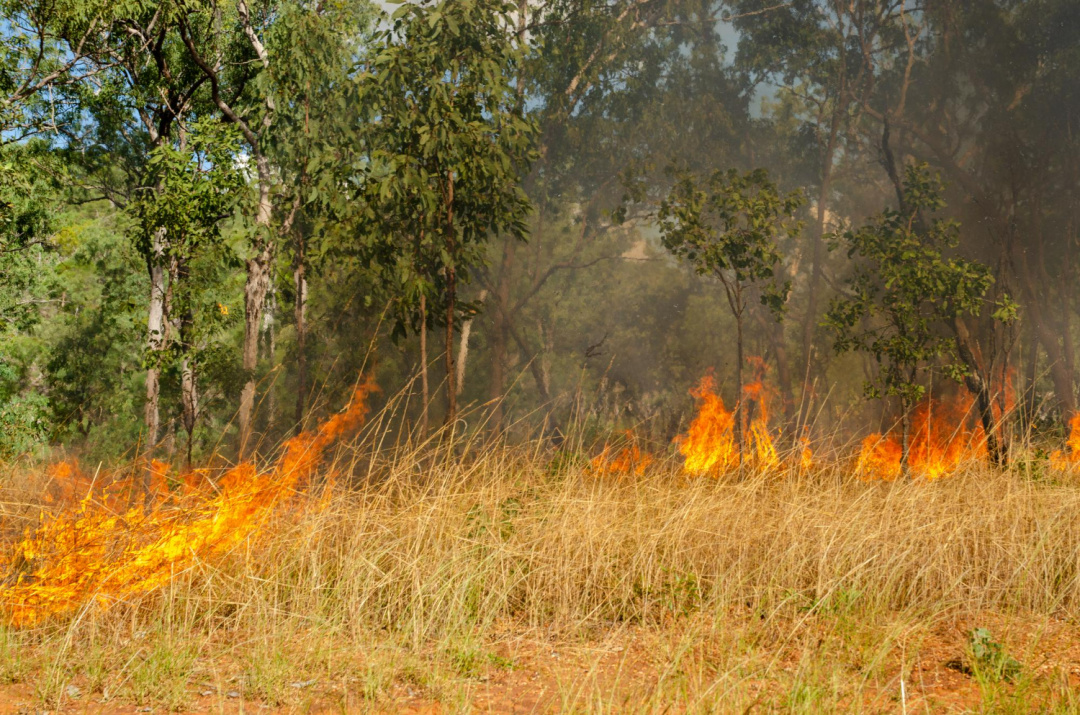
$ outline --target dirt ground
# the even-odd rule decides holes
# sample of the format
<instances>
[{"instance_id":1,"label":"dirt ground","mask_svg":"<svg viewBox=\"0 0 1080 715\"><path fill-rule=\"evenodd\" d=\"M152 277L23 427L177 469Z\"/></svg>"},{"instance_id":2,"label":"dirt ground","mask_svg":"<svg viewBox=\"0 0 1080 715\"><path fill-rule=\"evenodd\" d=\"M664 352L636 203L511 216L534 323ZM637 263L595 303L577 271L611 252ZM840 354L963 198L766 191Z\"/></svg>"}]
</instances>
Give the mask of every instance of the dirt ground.
<instances>
[{"instance_id":1,"label":"dirt ground","mask_svg":"<svg viewBox=\"0 0 1080 715\"><path fill-rule=\"evenodd\" d=\"M812 643L814 627L804 628L798 643L781 643L766 666L710 676L709 664L723 661L719 650L731 644L695 640L679 657L677 670L671 655L688 627L683 623L667 629L618 628L575 643L505 632L482 662L448 688L435 688L398 676L389 681L376 698L365 697L362 685L349 677L340 682L298 681L287 684L285 696L275 706L246 696L237 680L215 683L195 678L186 685L189 696L182 710L193 713L315 713L344 712L419 713L680 712L693 711L784 712L854 711L872 713L950 713L1000 711L1004 697L1022 705L1027 697L1017 689L1070 694L1080 683L1080 627L1061 618L1038 619L987 615L974 619L942 620L906 643L896 642L877 667L850 668L851 678L831 702L791 699L791 674L807 667L806 657L828 659L824 628L816 644ZM976 626L988 628L1023 665L1024 684L1001 682L991 693L970 666L970 632ZM85 693L77 680L68 685L58 711L72 713L134 713L166 712L162 706L132 704L119 698L104 700L101 693ZM24 682L0 686L0 715L37 715L47 712L32 674ZM667 699L665 685L681 680L681 698ZM1020 711L1040 712L1042 707L1033 699ZM702 707L686 707L696 700Z\"/></svg>"}]
</instances>

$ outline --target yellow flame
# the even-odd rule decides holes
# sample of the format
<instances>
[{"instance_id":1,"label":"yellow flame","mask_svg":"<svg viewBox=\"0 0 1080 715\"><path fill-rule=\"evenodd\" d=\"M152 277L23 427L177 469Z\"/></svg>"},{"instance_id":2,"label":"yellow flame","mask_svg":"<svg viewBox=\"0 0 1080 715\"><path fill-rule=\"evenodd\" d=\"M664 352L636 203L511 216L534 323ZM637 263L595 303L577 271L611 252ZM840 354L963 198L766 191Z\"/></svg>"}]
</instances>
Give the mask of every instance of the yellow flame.
<instances>
[{"instance_id":1,"label":"yellow flame","mask_svg":"<svg viewBox=\"0 0 1080 715\"><path fill-rule=\"evenodd\" d=\"M591 460L591 466L593 473L599 476L608 476L633 475L642 476L647 468L654 462L654 457L640 448L636 437L629 429L625 434L627 443L616 451L610 444L605 444L601 453Z\"/></svg>"},{"instance_id":2,"label":"yellow flame","mask_svg":"<svg viewBox=\"0 0 1080 715\"><path fill-rule=\"evenodd\" d=\"M973 398L966 392L947 400L926 399L918 405L912 416L909 449L909 468L913 476L933 480L950 475L963 463L983 460L986 456L985 435L980 425L970 426ZM901 475L902 437L894 431L891 435L872 434L863 440L856 468L862 478L892 481Z\"/></svg>"},{"instance_id":3,"label":"yellow flame","mask_svg":"<svg viewBox=\"0 0 1080 715\"><path fill-rule=\"evenodd\" d=\"M0 556L0 570L6 575L0 589L0 608L13 626L28 626L75 611L92 602L105 607L160 588L185 569L227 553L259 528L281 502L294 493L299 484L313 474L325 450L345 431L363 423L368 411L366 400L376 385L369 379L358 386L347 409L326 421L314 433L303 433L289 440L273 467L260 473L251 462L241 463L224 474L214 489L205 471L183 476L187 494L175 494L166 487L167 466L157 461L149 463L150 505L145 505L133 479L115 481L107 487L87 488L83 497L56 512L43 514L37 528L27 529L21 540ZM70 463L55 466L53 476L84 488L89 483Z\"/></svg>"}]
</instances>

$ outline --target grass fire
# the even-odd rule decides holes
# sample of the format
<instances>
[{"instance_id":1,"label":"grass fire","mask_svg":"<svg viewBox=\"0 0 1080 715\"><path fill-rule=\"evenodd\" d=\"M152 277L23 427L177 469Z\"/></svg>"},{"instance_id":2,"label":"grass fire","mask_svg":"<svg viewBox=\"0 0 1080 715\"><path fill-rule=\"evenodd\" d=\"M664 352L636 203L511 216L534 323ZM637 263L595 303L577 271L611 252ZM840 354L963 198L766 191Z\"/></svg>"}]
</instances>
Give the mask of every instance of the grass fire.
<instances>
[{"instance_id":1,"label":"grass fire","mask_svg":"<svg viewBox=\"0 0 1080 715\"><path fill-rule=\"evenodd\" d=\"M0 713L892 713L1080 713L1080 36L1078 0L601 0L157 0L0 0Z\"/></svg>"}]
</instances>

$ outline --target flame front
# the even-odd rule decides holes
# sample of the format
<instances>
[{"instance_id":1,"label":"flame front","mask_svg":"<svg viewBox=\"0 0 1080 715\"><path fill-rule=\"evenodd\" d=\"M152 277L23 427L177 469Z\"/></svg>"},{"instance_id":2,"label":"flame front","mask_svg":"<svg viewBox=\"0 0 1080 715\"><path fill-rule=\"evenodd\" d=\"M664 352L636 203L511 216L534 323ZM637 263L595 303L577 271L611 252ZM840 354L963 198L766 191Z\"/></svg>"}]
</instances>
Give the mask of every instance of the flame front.
<instances>
[{"instance_id":1,"label":"flame front","mask_svg":"<svg viewBox=\"0 0 1080 715\"><path fill-rule=\"evenodd\" d=\"M591 460L591 467L594 473L599 476L616 476L633 474L641 477L647 468L654 462L654 457L641 449L633 432L628 430L625 434L626 444L616 451L610 444L605 444L602 452Z\"/></svg>"},{"instance_id":2,"label":"flame front","mask_svg":"<svg viewBox=\"0 0 1080 715\"><path fill-rule=\"evenodd\" d=\"M909 443L909 467L912 475L932 480L946 476L956 470L962 463L985 460L987 454L985 434L981 426L968 427L974 398L967 392L946 401L940 401L928 398L919 404L912 415ZM857 468L863 479L893 480L901 476L902 438L895 430L886 436L876 432L862 441Z\"/></svg>"},{"instance_id":3,"label":"flame front","mask_svg":"<svg viewBox=\"0 0 1080 715\"><path fill-rule=\"evenodd\" d=\"M214 488L203 471L184 476L187 494L175 495L166 488L167 465L155 461L149 465L150 486L149 503L119 508L120 503L131 504L134 491L130 478L100 488L69 464L56 465L52 475L63 490L84 489L86 495L55 513L43 514L39 525L0 556L0 568L6 576L0 588L0 606L12 626L31 626L53 616L71 613L93 601L105 607L136 595L149 593L168 583L175 575L199 563L225 554L259 529L276 508L313 474L325 450L345 431L363 423L368 411L366 400L376 385L369 379L358 386L347 409L326 421L316 430L289 439L274 467L260 473L251 462L242 463L225 473Z\"/></svg>"},{"instance_id":4,"label":"flame front","mask_svg":"<svg viewBox=\"0 0 1080 715\"><path fill-rule=\"evenodd\" d=\"M686 433L676 438L677 447L684 458L684 467L687 472L697 475L716 475L739 466L739 447L735 437L735 413L727 409L716 391L715 380L711 374L702 377L699 384L689 392L698 402L697 412ZM778 468L783 464L768 426L769 415L767 391L760 377L743 388L743 404L753 402L757 408L747 431L747 442L743 457L760 469ZM812 463L812 453L804 440L798 460L800 466L808 468Z\"/></svg>"},{"instance_id":5,"label":"flame front","mask_svg":"<svg viewBox=\"0 0 1080 715\"><path fill-rule=\"evenodd\" d=\"M1076 412L1069 420L1070 434L1066 442L1066 451L1057 450L1052 453L1050 458L1053 465L1058 468L1065 469L1076 468L1080 463L1080 412Z\"/></svg>"}]
</instances>

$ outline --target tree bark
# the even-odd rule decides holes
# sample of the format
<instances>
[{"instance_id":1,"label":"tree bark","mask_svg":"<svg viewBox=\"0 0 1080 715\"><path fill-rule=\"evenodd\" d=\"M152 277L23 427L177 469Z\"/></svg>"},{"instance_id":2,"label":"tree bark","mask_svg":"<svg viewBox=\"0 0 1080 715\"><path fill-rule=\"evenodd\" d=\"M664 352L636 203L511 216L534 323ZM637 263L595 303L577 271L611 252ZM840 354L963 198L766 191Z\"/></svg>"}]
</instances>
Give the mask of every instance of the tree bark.
<instances>
[{"instance_id":1,"label":"tree bark","mask_svg":"<svg viewBox=\"0 0 1080 715\"><path fill-rule=\"evenodd\" d=\"M743 317L741 308L736 314L737 344L737 357L735 371L737 392L736 396L734 429L738 450L738 464L741 475L744 461L744 437L745 429L744 422L745 410L743 390L743 362L744 358L743 351Z\"/></svg>"},{"instance_id":2,"label":"tree bark","mask_svg":"<svg viewBox=\"0 0 1080 715\"><path fill-rule=\"evenodd\" d=\"M429 425L429 416L430 394L428 370L427 325L428 318L425 295L421 294L420 299L420 363L422 394L421 432L426 435Z\"/></svg>"},{"instance_id":3,"label":"tree bark","mask_svg":"<svg viewBox=\"0 0 1080 715\"><path fill-rule=\"evenodd\" d=\"M456 301L456 269L453 262L456 252L453 211L454 193L453 174L447 176L447 254L450 258L450 262L446 267L446 292L447 302L446 311L445 354L447 405L445 424L450 425L457 419L457 390L453 348L454 344Z\"/></svg>"},{"instance_id":4,"label":"tree bark","mask_svg":"<svg viewBox=\"0 0 1080 715\"><path fill-rule=\"evenodd\" d=\"M457 394L461 395L463 391L465 379L470 336L474 318L471 317L463 323L459 343L459 348L456 368ZM477 300L482 305L487 295L487 290L481 290Z\"/></svg>"},{"instance_id":5,"label":"tree bark","mask_svg":"<svg viewBox=\"0 0 1080 715\"><path fill-rule=\"evenodd\" d=\"M302 231L298 237L294 269L294 282L295 298L294 315L297 337L297 391L294 415L296 433L302 431L308 380L306 307L308 292L306 269L306 241Z\"/></svg>"},{"instance_id":6,"label":"tree bark","mask_svg":"<svg viewBox=\"0 0 1080 715\"><path fill-rule=\"evenodd\" d=\"M165 313L164 308L166 284L166 273L163 264L164 256L165 228L159 228L152 237L151 254L148 258L148 269L150 280L150 296L147 327L148 333L148 357L150 364L147 370L146 387L145 420L147 432L147 451L152 452L160 437L160 415L159 406L160 384L160 369L158 364L165 337Z\"/></svg>"},{"instance_id":7,"label":"tree bark","mask_svg":"<svg viewBox=\"0 0 1080 715\"><path fill-rule=\"evenodd\" d=\"M810 409L810 386L812 379L813 342L817 323L818 295L823 273L824 249L823 251L828 199L831 188L834 161L840 125L839 117L833 117L830 126L829 136L822 162L822 179L817 206L815 228L812 241L811 258L811 273L808 285L807 307L802 326L802 359L803 383L800 398L799 425L806 425Z\"/></svg>"},{"instance_id":8,"label":"tree bark","mask_svg":"<svg viewBox=\"0 0 1080 715\"><path fill-rule=\"evenodd\" d=\"M951 322L957 341L958 355L968 369L964 379L965 386L976 398L976 405L985 436L988 454L992 463L996 466L1004 466L1006 459L1006 455L999 437L999 427L993 413L993 397L991 393L991 382L989 374L980 358L978 346L973 341L966 323L959 316Z\"/></svg>"},{"instance_id":9,"label":"tree bark","mask_svg":"<svg viewBox=\"0 0 1080 715\"><path fill-rule=\"evenodd\" d=\"M495 430L501 431L504 420L504 411L503 402L505 397L506 383L507 351L509 339L510 281L514 257L513 239L506 239L503 249L503 254L498 282L493 292L495 309L492 313L493 322L491 340L491 355L492 361L488 395L492 408L491 422Z\"/></svg>"},{"instance_id":10,"label":"tree bark","mask_svg":"<svg viewBox=\"0 0 1080 715\"><path fill-rule=\"evenodd\" d=\"M259 333L263 308L269 287L270 269L272 254L270 246L264 242L256 256L247 261L247 273L244 290L245 308L245 326L242 350L242 365L246 378L241 394L238 421L240 436L240 453L243 458L247 453L251 436L251 420L253 412L255 393L255 372L257 365Z\"/></svg>"}]
</instances>

